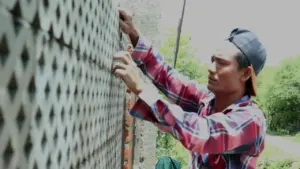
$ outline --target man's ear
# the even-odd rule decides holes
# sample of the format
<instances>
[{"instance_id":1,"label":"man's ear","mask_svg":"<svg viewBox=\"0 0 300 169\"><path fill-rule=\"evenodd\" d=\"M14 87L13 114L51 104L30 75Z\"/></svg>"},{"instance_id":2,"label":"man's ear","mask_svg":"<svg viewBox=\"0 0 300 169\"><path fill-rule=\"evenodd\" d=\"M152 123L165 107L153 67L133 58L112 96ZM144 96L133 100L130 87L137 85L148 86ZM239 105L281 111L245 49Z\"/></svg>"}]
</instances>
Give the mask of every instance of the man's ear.
<instances>
[{"instance_id":1,"label":"man's ear","mask_svg":"<svg viewBox=\"0 0 300 169\"><path fill-rule=\"evenodd\" d=\"M249 79L250 79L252 72L252 70L250 66L248 66L248 67L243 69L241 73L242 73L241 76L241 81L244 82L245 82Z\"/></svg>"}]
</instances>

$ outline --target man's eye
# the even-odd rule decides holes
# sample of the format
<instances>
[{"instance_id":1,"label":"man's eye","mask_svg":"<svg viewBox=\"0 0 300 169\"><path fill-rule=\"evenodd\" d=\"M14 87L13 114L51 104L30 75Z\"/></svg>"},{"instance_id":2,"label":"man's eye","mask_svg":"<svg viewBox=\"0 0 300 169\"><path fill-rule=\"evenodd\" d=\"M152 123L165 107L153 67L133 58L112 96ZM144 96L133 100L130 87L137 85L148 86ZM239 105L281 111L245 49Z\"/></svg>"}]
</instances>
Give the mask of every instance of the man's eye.
<instances>
[{"instance_id":1,"label":"man's eye","mask_svg":"<svg viewBox=\"0 0 300 169\"><path fill-rule=\"evenodd\" d=\"M218 63L221 64L225 64L225 62L221 60L219 60Z\"/></svg>"},{"instance_id":2,"label":"man's eye","mask_svg":"<svg viewBox=\"0 0 300 169\"><path fill-rule=\"evenodd\" d=\"M221 65L225 65L227 63L225 61L221 60L217 60L217 63Z\"/></svg>"}]
</instances>

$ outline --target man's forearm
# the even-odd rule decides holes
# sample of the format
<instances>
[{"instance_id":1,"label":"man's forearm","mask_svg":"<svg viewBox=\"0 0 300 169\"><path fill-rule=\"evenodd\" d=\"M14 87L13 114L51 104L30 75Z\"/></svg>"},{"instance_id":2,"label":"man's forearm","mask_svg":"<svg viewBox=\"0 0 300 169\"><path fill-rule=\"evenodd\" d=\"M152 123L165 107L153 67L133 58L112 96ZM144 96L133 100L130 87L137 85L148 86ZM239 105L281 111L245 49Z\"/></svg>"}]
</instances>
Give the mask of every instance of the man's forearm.
<instances>
[{"instance_id":1,"label":"man's forearm","mask_svg":"<svg viewBox=\"0 0 300 169\"><path fill-rule=\"evenodd\" d=\"M145 38L142 34L133 34L133 42L137 36L135 35L139 35L135 48L132 54L132 57L137 63L142 65L140 67L144 74L153 82L155 86L167 96L172 102L176 103L186 111L197 111L198 109L199 100L204 98L209 95L209 91L203 86L198 84L194 81L186 77L184 77L177 72L164 61L163 60L161 55L158 50L154 49L150 40Z\"/></svg>"},{"instance_id":2,"label":"man's forearm","mask_svg":"<svg viewBox=\"0 0 300 169\"><path fill-rule=\"evenodd\" d=\"M130 112L135 117L151 122L157 126L161 131L170 133L185 146L188 150L202 154L205 153L232 153L248 151L249 150L239 149L241 146L251 144L257 139L261 138L265 127L263 121L263 114L255 109L246 109L241 107L237 107L232 110L227 115L222 113L216 113L209 116L201 117L195 112L187 112L183 110L178 106L170 103L160 97L156 91L152 89L147 89L138 95L139 99Z\"/></svg>"}]
</instances>

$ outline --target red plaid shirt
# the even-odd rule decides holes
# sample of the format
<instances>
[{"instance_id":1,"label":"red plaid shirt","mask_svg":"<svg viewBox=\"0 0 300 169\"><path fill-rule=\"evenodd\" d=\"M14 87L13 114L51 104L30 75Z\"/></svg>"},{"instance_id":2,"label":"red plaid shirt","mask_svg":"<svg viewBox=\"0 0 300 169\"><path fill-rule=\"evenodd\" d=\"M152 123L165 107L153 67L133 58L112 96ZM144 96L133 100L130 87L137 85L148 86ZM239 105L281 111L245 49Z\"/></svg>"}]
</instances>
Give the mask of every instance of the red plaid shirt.
<instances>
[{"instance_id":1,"label":"red plaid shirt","mask_svg":"<svg viewBox=\"0 0 300 169\"><path fill-rule=\"evenodd\" d=\"M256 164L258 157L264 148L264 139L266 131L266 122L262 111L252 102L251 97L245 96L238 101L227 108L222 112L212 113L214 101L214 95L205 87L198 84L179 74L166 63L163 61L159 52L152 48L151 43L141 36L132 55L133 59L137 62L143 73L149 77L157 88L169 98L169 102L162 98L158 91L150 87L140 93L138 100L130 112L133 116L150 122L157 126L160 130L171 134L185 146L191 153L192 159L190 163L190 169L197 169L211 168L215 169L251 169L256 168Z\"/></svg>"}]
</instances>

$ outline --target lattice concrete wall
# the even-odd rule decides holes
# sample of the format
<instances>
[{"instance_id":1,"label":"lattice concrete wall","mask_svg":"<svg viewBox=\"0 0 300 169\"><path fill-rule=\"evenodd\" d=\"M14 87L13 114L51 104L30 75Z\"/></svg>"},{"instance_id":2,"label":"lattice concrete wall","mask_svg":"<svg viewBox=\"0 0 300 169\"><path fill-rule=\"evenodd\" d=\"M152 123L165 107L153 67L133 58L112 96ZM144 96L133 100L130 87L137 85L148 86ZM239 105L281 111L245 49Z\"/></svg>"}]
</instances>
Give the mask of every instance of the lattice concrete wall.
<instances>
[{"instance_id":1,"label":"lattice concrete wall","mask_svg":"<svg viewBox=\"0 0 300 169\"><path fill-rule=\"evenodd\" d=\"M120 49L120 39L118 25L117 12L113 8L111 0L0 0L0 127L0 169L90 169L94 168L107 169L117 169L122 167L122 135L125 89L123 83L111 74L112 57L113 53Z\"/></svg>"}]
</instances>

